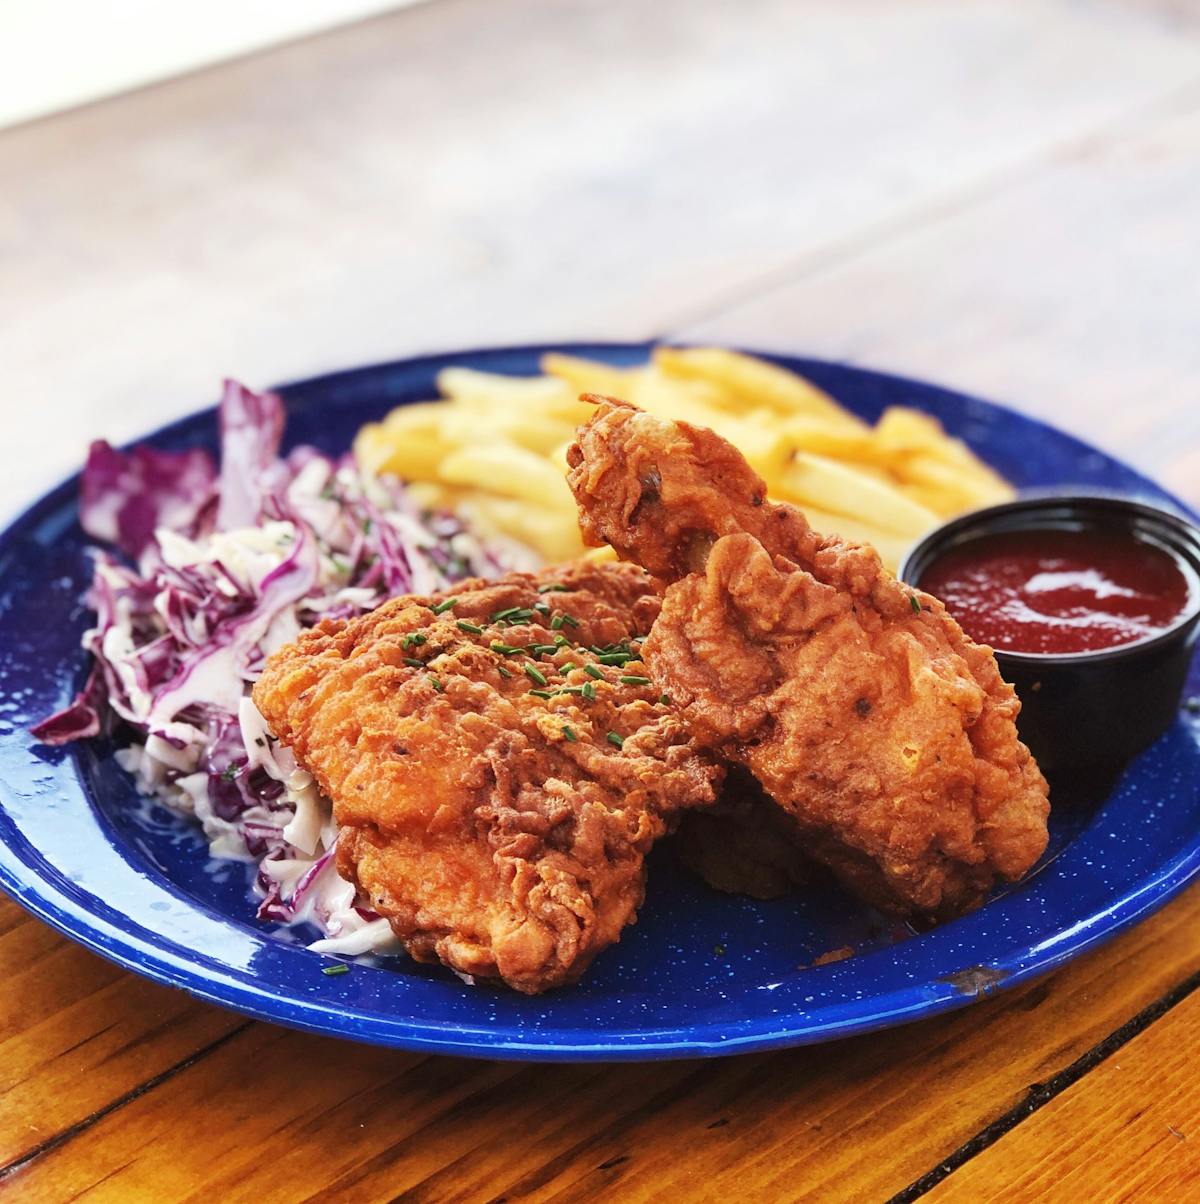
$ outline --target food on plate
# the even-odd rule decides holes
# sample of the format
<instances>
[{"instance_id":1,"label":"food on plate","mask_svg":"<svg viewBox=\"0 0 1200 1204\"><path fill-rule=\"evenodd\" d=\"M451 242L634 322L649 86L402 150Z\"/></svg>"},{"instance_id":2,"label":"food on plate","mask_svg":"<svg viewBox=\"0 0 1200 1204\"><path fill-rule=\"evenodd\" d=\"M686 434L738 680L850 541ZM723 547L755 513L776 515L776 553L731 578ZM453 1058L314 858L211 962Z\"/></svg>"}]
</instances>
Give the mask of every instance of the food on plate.
<instances>
[{"instance_id":1,"label":"food on plate","mask_svg":"<svg viewBox=\"0 0 1200 1204\"><path fill-rule=\"evenodd\" d=\"M102 442L93 444L82 477L81 520L86 532L113 550L97 552L88 600L97 620L82 641L93 658L87 684L72 704L34 729L41 741L58 744L107 732L122 746L115 754L143 791L201 824L213 856L257 862L261 919L286 923L308 920L317 925L338 952L360 952L394 945L389 925L356 904L354 888L337 875L332 859L337 826L311 778L271 736L248 694L268 655L323 618L346 618L370 611L396 593L432 593L458 580L534 564L531 554L508 541L484 544L451 513L422 511L397 479L365 477L355 466L304 447L279 457L285 413L280 398L229 381L220 406L220 471L205 451L117 450Z\"/></svg>"},{"instance_id":2,"label":"food on plate","mask_svg":"<svg viewBox=\"0 0 1200 1204\"><path fill-rule=\"evenodd\" d=\"M681 861L709 885L723 892L767 900L781 897L812 883L816 867L808 855L804 834L791 816L773 803L752 775L738 764L729 768L717 805L711 808L689 811L682 817L675 843Z\"/></svg>"},{"instance_id":3,"label":"food on plate","mask_svg":"<svg viewBox=\"0 0 1200 1204\"><path fill-rule=\"evenodd\" d=\"M579 503L584 536L645 567L665 588L663 608L642 650L651 677L671 696L701 744L751 771L774 801L795 820L809 852L866 901L902 913L950 916L979 902L998 879L1014 880L1028 871L1047 846L1048 787L1017 733L1018 700L999 674L991 650L971 643L938 600L896 582L872 549L816 534L798 508L768 500L766 484L732 445L713 431L661 419L624 402L592 396L596 410L568 452L570 485Z\"/></svg>"},{"instance_id":4,"label":"food on plate","mask_svg":"<svg viewBox=\"0 0 1200 1204\"><path fill-rule=\"evenodd\" d=\"M443 400L399 407L379 423L366 425L355 440L355 454L365 471L401 476L427 505L456 510L480 532L517 539L552 561L583 555L573 501L563 479L565 455L576 425L589 416L578 395L589 392L620 396L663 419L684 421L712 429L738 448L776 497L802 506L816 527L874 547L893 570L909 544L944 518L969 508L1011 498L1011 487L930 416L904 407L888 407L872 427L804 378L769 361L724 349L657 347L647 364L625 367L554 353L543 356L541 377L516 377L455 367L442 370L437 379Z\"/></svg>"},{"instance_id":5,"label":"food on plate","mask_svg":"<svg viewBox=\"0 0 1200 1204\"><path fill-rule=\"evenodd\" d=\"M871 427L801 377L764 360L714 349L658 348L647 366L621 367L547 354L539 378L504 377L453 367L438 376L446 400L409 406L360 431L353 456L336 459L306 447L281 457L283 402L228 381L220 409L220 456L94 444L82 477L81 522L100 543L89 600L98 619L83 641L94 661L80 696L34 730L48 744L107 734L141 790L200 823L213 856L254 862L260 920L316 925L319 953L398 952L533 994L574 982L637 916L651 846L679 826L681 857L717 888L771 899L831 869L868 901L904 914L952 915L1027 870L1045 846L1046 785L1012 727L1019 706L988 651L971 643L935 600L897 584L872 548L816 535L801 511L766 492L801 503L814 524L878 546L889 560L941 515L1008 494L1008 486L925 414L891 408ZM597 385L627 393L636 405L577 394ZM580 532L608 553L585 555Z\"/></svg>"},{"instance_id":6,"label":"food on plate","mask_svg":"<svg viewBox=\"0 0 1200 1204\"><path fill-rule=\"evenodd\" d=\"M469 978L496 978L530 994L576 981L597 954L617 940L643 900L645 855L683 809L711 804L723 769L696 748L683 721L644 673L640 648L661 603L645 573L631 565L582 565L458 584L452 595L404 596L354 620L329 620L273 654L254 690L254 700L271 729L330 800L339 829L337 867L418 961L439 961Z\"/></svg>"}]
</instances>

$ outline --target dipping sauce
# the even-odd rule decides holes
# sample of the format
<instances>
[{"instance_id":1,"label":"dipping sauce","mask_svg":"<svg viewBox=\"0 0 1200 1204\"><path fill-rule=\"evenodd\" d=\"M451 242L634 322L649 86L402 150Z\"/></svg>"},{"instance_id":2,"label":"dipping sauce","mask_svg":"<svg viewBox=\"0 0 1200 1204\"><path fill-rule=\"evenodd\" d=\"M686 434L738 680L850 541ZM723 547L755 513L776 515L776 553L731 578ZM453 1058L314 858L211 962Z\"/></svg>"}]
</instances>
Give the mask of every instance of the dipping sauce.
<instances>
[{"instance_id":1,"label":"dipping sauce","mask_svg":"<svg viewBox=\"0 0 1200 1204\"><path fill-rule=\"evenodd\" d=\"M1002 650L1030 653L1063 654L1110 648L1138 641L1166 629L1189 608L1196 585L1171 554L1130 534L1100 530L1043 529L1009 531L986 535L947 550L921 574L920 588L941 599L971 639Z\"/></svg>"}]
</instances>

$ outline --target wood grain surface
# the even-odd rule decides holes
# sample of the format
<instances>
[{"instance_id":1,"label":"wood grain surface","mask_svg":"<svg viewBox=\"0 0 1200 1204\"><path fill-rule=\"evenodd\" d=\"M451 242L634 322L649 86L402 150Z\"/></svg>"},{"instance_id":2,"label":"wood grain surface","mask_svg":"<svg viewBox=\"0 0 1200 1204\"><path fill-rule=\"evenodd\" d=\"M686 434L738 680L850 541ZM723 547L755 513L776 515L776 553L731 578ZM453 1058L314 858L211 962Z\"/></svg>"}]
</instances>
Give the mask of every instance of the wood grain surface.
<instances>
[{"instance_id":1,"label":"wood grain surface","mask_svg":"<svg viewBox=\"0 0 1200 1204\"><path fill-rule=\"evenodd\" d=\"M548 338L675 335L774 347L918 374L1012 403L1114 450L1200 503L1200 15L1187 0L860 0L752 0L734 9L716 0L439 1L0 135L0 357L7 436L0 505L8 509L76 464L89 437L126 438L212 398L224 372L258 384L435 347ZM938 1020L822 1047L708 1063L535 1067L382 1052L253 1023L117 969L0 902L0 1196L22 1200L751 1199L1182 1199L1195 1179L1199 889L1136 928L1044 980Z\"/></svg>"},{"instance_id":2,"label":"wood grain surface","mask_svg":"<svg viewBox=\"0 0 1200 1204\"><path fill-rule=\"evenodd\" d=\"M643 337L672 330L848 255L980 203L1039 172L1066 148L1094 145L1169 106L1200 81L1200 40L1120 7L1063 0L856 0L746 0L733 15L720 0L443 0L0 134L0 351L10 423L0 507L11 506L76 466L89 437L127 438L215 398L225 373L262 385L417 351L542 338ZM865 297L839 297L819 322L806 313L741 333L816 354L844 352ZM947 360L927 363L933 377L983 386L946 329ZM948 264L936 251L907 278L913 308ZM1017 359L1040 364L1039 349L1009 340L1003 312L992 336ZM987 322L988 305L971 302L953 316L967 330ZM1067 312L1075 289L1065 275L1044 286ZM1003 298L1019 281L1005 271L987 289ZM55 441L44 438L44 415L60 423ZM1028 404L1057 404L1057 394L1029 394ZM886 366L895 343L872 358Z\"/></svg>"},{"instance_id":3,"label":"wood grain surface","mask_svg":"<svg viewBox=\"0 0 1200 1204\"><path fill-rule=\"evenodd\" d=\"M161 1192L164 1197L261 1201L286 1181L338 1199L386 1200L403 1191L428 1199L597 1197L619 1185L622 1199L650 1200L665 1192L723 1201L743 1191L762 1199L885 1198L901 1190L1021 1101L1032 1085L1052 1078L1182 980L1200 970L1200 947L1191 937L1200 921L1200 891L1192 891L1107 949L1077 961L1050 978L946 1017L836 1045L720 1061L620 1066L525 1066L379 1051L253 1023L187 1067L16 1171L5 1181L34 1200L87 1197L115 1201ZM221 1154L179 1132L178 1118L203 1116L219 1100L214 1132Z\"/></svg>"},{"instance_id":4,"label":"wood grain surface","mask_svg":"<svg viewBox=\"0 0 1200 1204\"><path fill-rule=\"evenodd\" d=\"M1200 1094L1196 1088L1195 1060L1200 1041L1200 995L1192 995L1109 1057L1085 1079L1078 1082L928 1195L930 1201L974 1200L979 1202L1056 1197L1082 1200L1103 1199L1181 1201L1195 1198L1200 1182Z\"/></svg>"}]
</instances>

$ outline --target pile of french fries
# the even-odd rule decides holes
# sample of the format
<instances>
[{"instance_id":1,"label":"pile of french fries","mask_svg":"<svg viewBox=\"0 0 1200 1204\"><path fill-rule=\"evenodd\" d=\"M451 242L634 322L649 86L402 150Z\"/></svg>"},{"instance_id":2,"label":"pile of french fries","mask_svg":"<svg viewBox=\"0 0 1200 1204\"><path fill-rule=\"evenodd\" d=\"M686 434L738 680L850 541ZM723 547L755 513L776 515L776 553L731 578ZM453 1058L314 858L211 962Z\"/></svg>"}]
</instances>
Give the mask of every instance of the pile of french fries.
<instances>
[{"instance_id":1,"label":"pile of french fries","mask_svg":"<svg viewBox=\"0 0 1200 1204\"><path fill-rule=\"evenodd\" d=\"M911 542L947 517L1013 496L1012 487L927 414L904 407L890 407L872 427L803 377L767 361L723 349L659 347L645 366L626 368L560 354L545 354L540 377L514 377L455 367L444 369L436 380L443 399L399 407L379 423L362 427L353 450L366 472L394 474L410 483L421 504L457 510L483 534L516 539L550 562L583 555L574 501L565 482L566 448L591 408L577 399L586 391L627 399L656 416L711 428L736 445L766 482L770 496L798 504L816 530L874 546L893 570Z\"/></svg>"}]
</instances>

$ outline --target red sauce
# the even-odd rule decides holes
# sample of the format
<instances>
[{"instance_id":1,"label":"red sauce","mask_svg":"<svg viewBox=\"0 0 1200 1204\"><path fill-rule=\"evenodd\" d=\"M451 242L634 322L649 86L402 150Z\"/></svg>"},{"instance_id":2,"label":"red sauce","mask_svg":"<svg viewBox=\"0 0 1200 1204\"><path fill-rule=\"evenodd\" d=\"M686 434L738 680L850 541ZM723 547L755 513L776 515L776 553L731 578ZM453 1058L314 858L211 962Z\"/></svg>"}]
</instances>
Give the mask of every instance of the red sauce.
<instances>
[{"instance_id":1,"label":"red sauce","mask_svg":"<svg viewBox=\"0 0 1200 1204\"><path fill-rule=\"evenodd\" d=\"M1190 605L1193 585L1174 558L1162 549L1126 534L1088 530L1049 529L1007 532L985 536L945 552L921 577L920 588L942 600L970 638L998 649L1032 653L1070 653L1115 647L1148 637L1170 626Z\"/></svg>"}]
</instances>

